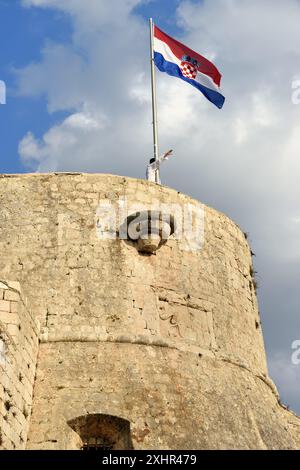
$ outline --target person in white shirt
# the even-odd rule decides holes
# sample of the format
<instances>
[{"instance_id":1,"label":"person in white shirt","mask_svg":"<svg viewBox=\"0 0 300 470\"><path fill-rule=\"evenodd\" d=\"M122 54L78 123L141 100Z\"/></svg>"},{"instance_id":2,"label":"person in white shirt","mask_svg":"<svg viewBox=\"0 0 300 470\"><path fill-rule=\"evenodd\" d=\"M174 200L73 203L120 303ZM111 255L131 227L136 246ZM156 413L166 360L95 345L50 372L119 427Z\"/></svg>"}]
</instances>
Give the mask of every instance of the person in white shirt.
<instances>
[{"instance_id":1,"label":"person in white shirt","mask_svg":"<svg viewBox=\"0 0 300 470\"><path fill-rule=\"evenodd\" d=\"M161 184L160 175L160 171L159 173L161 163L169 158L172 154L173 150L171 150L160 156L156 161L153 157L150 161L147 167L146 176L147 180L159 184Z\"/></svg>"}]
</instances>

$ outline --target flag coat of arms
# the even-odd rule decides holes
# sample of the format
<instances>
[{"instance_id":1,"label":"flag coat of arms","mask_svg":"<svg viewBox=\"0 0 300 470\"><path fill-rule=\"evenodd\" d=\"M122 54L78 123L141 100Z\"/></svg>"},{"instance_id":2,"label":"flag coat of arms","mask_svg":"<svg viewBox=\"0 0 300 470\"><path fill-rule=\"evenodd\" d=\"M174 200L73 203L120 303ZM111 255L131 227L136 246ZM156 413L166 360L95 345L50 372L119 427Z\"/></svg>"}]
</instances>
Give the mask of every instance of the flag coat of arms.
<instances>
[{"instance_id":1,"label":"flag coat of arms","mask_svg":"<svg viewBox=\"0 0 300 470\"><path fill-rule=\"evenodd\" d=\"M221 75L216 66L204 57L169 36L162 31L154 24L154 60L155 64L159 70L173 76L180 78L193 86L203 93L207 99L220 109L222 108L225 101L225 98L220 91Z\"/></svg>"}]
</instances>

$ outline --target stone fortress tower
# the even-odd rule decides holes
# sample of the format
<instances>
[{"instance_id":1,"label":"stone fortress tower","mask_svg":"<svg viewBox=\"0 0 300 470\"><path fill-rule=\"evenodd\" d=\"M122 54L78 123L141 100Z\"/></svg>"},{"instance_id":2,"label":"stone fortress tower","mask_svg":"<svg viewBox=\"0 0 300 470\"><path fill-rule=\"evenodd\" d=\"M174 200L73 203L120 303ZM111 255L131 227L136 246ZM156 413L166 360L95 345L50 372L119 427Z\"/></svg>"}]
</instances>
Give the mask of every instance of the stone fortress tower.
<instances>
[{"instance_id":1,"label":"stone fortress tower","mask_svg":"<svg viewBox=\"0 0 300 470\"><path fill-rule=\"evenodd\" d=\"M295 449L300 447L300 419L280 405L278 394L268 375L249 246L242 231L224 215L174 190L140 180L107 175L65 174L0 175L0 441L2 449L190 449ZM139 242L117 238L101 239L98 233L106 230L97 211L101 200L113 205L121 197L131 204L141 203L146 210L153 210L153 200L182 207L189 205L204 211L204 229L203 246L197 250L187 250L182 241L171 234L152 255L148 245L143 253Z\"/></svg>"}]
</instances>

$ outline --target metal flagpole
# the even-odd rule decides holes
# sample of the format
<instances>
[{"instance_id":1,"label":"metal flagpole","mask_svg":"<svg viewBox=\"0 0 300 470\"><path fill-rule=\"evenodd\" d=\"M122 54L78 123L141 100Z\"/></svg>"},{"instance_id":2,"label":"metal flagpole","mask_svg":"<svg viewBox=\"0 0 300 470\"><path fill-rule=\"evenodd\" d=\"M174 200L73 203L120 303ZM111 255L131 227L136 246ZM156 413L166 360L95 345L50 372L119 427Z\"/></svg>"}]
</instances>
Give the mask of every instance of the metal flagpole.
<instances>
[{"instance_id":1,"label":"metal flagpole","mask_svg":"<svg viewBox=\"0 0 300 470\"><path fill-rule=\"evenodd\" d=\"M150 29L150 46L151 56L150 54L151 60L151 77L152 99L152 105L153 127L153 134L154 154L154 158L156 162L159 158L158 139L158 130L157 111L156 88L156 78L154 58L154 31L153 22L152 18L149 19ZM158 184L160 180L159 175L159 169L157 169L155 173L155 180Z\"/></svg>"}]
</instances>

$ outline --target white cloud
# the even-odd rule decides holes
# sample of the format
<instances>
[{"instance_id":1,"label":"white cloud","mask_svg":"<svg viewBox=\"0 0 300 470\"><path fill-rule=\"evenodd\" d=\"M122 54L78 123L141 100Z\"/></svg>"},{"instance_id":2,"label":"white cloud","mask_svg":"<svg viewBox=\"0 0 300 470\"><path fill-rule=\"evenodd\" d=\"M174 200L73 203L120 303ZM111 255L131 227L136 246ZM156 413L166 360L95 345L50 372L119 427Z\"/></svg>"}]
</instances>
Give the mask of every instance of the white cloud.
<instances>
[{"instance_id":1,"label":"white cloud","mask_svg":"<svg viewBox=\"0 0 300 470\"><path fill-rule=\"evenodd\" d=\"M55 8L71 15L78 26L79 24L82 29L89 28L98 30L98 28L104 25L119 24L124 22L124 18L131 12L132 8L144 0L84 0L86 1L78 0L22 0L22 4L26 7Z\"/></svg>"},{"instance_id":2,"label":"white cloud","mask_svg":"<svg viewBox=\"0 0 300 470\"><path fill-rule=\"evenodd\" d=\"M90 130L97 129L102 129L105 127L104 122L101 122L101 119L97 119L88 114L85 114L81 112L82 113L76 113L70 116L64 121L64 125L67 127L74 129L80 129L88 131Z\"/></svg>"},{"instance_id":3,"label":"white cloud","mask_svg":"<svg viewBox=\"0 0 300 470\"><path fill-rule=\"evenodd\" d=\"M43 137L40 141L34 137L29 131L19 144L19 152L22 156L23 160L32 166L38 164L39 169L43 171L55 171L58 165L60 164L59 159L60 153L68 157L71 165L72 158L81 159L83 165L86 157L82 150L84 143L88 145L90 137L94 138L94 133L104 130L107 124L107 119L100 115L94 116L86 112L79 112L73 114L68 117L60 124L52 127Z\"/></svg>"},{"instance_id":4,"label":"white cloud","mask_svg":"<svg viewBox=\"0 0 300 470\"><path fill-rule=\"evenodd\" d=\"M67 110L80 107L84 101L84 92L81 88L86 66L82 57L72 50L72 47L49 42L42 48L42 62L38 63L30 64L19 72L19 93L23 95L33 96L46 94L48 99L48 108L49 112L53 112L61 110Z\"/></svg>"},{"instance_id":5,"label":"white cloud","mask_svg":"<svg viewBox=\"0 0 300 470\"><path fill-rule=\"evenodd\" d=\"M19 145L19 151L25 163L27 161L37 162L41 160L42 156L42 152L39 144L31 132L28 132L24 138L22 140Z\"/></svg>"},{"instance_id":6,"label":"white cloud","mask_svg":"<svg viewBox=\"0 0 300 470\"><path fill-rule=\"evenodd\" d=\"M299 132L300 106L292 104L293 80L300 74L300 2L296 0L207 0L200 3L181 1L178 11L178 23L184 28L180 40L203 54L213 58L223 73L223 90L227 100L221 112L209 103L194 89L174 78L158 73L159 126L161 149L175 148L175 157L162 170L163 181L226 212L240 223L246 232L250 232L257 255L257 268L263 274L261 293L263 301L271 305L271 315L263 317L268 347L282 348L279 335L268 336L268 331L295 329L299 323L297 309L290 312L290 325L283 324L283 317L275 314L289 305L299 304L298 289L289 290L295 270L294 264L300 260L299 227L293 220L299 216L300 185ZM24 95L46 95L49 112L68 110L71 116L49 129L43 136L35 136L29 132L19 145L21 158L39 171L60 170L108 172L143 177L147 160L151 157L152 147L148 30L146 22L133 13L133 7L139 4L140 0L24 0L23 5L30 7L56 8L71 16L73 27L72 43L66 45L47 42L43 47L41 60L19 71L19 92ZM267 295L264 284L271 286L274 280L281 295L272 303L272 288ZM286 282L290 267L292 272L290 282Z\"/></svg>"}]
</instances>

